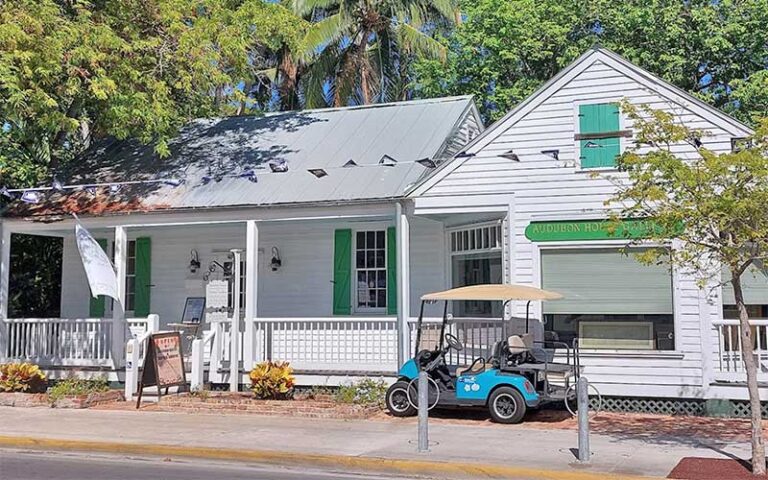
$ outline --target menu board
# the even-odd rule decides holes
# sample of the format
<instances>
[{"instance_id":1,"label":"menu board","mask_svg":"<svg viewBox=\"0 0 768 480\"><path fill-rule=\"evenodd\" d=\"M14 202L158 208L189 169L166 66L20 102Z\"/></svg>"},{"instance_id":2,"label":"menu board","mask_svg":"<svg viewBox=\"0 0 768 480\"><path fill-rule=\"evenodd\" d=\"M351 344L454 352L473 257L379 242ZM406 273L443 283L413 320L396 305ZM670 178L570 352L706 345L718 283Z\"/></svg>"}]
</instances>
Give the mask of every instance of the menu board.
<instances>
[{"instance_id":1,"label":"menu board","mask_svg":"<svg viewBox=\"0 0 768 480\"><path fill-rule=\"evenodd\" d=\"M152 333L148 339L147 352L145 356L138 393L138 398L136 408L140 406L143 388L153 386L158 386L158 396L161 396L161 389L173 386L186 386L186 381L182 349L181 334L177 332Z\"/></svg>"}]
</instances>

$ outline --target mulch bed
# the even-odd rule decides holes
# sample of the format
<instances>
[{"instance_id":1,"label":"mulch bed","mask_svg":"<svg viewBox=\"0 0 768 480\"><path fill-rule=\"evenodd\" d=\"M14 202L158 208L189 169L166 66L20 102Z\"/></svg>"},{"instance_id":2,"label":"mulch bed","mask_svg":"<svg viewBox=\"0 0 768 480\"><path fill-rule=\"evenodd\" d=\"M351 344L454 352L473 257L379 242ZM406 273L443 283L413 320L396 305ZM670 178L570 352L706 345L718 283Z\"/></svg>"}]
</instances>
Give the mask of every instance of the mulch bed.
<instances>
[{"instance_id":1,"label":"mulch bed","mask_svg":"<svg viewBox=\"0 0 768 480\"><path fill-rule=\"evenodd\" d=\"M669 479L682 480L747 480L768 479L768 476L764 475L758 476L752 475L750 462L736 459L719 459L692 457L686 457L681 460L668 476Z\"/></svg>"},{"instance_id":2,"label":"mulch bed","mask_svg":"<svg viewBox=\"0 0 768 480\"><path fill-rule=\"evenodd\" d=\"M95 406L124 401L124 396L122 390L111 390L106 392L94 393L86 395L69 396L63 397L52 403L47 393L36 393L4 392L0 393L0 406L25 407L68 408L77 409L90 408Z\"/></svg>"},{"instance_id":3,"label":"mulch bed","mask_svg":"<svg viewBox=\"0 0 768 480\"><path fill-rule=\"evenodd\" d=\"M288 400L261 400L254 398L253 394L246 392L235 393L229 392L207 392L203 394L195 394L183 393L164 396L156 403L142 402L141 410L219 414L224 413L233 413L311 418L358 419L370 418L381 412L381 407L377 405L372 406L339 403L332 400L331 396L320 396L313 398L302 396ZM119 404L108 405L98 408L111 410L122 409L135 409L135 402L123 402Z\"/></svg>"}]
</instances>

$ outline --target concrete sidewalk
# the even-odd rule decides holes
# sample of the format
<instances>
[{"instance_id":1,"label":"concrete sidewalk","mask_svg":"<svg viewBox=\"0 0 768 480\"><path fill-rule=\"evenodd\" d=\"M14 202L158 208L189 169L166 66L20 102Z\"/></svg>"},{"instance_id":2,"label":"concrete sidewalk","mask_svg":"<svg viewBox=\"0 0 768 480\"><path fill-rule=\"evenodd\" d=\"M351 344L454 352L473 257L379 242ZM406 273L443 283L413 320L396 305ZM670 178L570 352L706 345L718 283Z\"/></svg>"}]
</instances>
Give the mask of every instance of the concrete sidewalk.
<instances>
[{"instance_id":1,"label":"concrete sidewalk","mask_svg":"<svg viewBox=\"0 0 768 480\"><path fill-rule=\"evenodd\" d=\"M0 411L0 447L34 447L52 449L96 450L116 453L220 458L269 463L314 463L330 465L343 461L346 466L359 469L436 475L442 477L483 474L491 477L584 479L593 478L625 478L630 476L665 477L683 456L724 457L734 455L748 459L749 445L745 443L711 442L703 444L694 439L653 437L634 438L617 435L591 435L592 465L577 465L572 450L577 447L576 432L571 430L546 430L524 426L431 424L430 429L431 453L419 454L415 452L416 424L410 421L337 420L275 417L237 414L214 415L141 411L76 410L2 407Z\"/></svg>"}]
</instances>

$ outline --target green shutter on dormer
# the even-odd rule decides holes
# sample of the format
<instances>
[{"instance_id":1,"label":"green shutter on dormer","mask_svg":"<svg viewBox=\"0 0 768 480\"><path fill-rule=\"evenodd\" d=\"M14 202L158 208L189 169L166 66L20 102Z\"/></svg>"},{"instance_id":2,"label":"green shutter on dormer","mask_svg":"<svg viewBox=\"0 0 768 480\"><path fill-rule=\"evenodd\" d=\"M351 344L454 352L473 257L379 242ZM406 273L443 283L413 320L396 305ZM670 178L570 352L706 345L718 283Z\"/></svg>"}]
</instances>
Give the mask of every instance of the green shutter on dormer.
<instances>
[{"instance_id":1,"label":"green shutter on dormer","mask_svg":"<svg viewBox=\"0 0 768 480\"><path fill-rule=\"evenodd\" d=\"M89 311L89 317L94 318L103 318L105 314L106 296L100 295L97 297L90 296ZM108 241L105 239L95 239L101 248L107 253L107 247Z\"/></svg>"},{"instance_id":2,"label":"green shutter on dormer","mask_svg":"<svg viewBox=\"0 0 768 480\"><path fill-rule=\"evenodd\" d=\"M616 132L620 131L619 105L614 103L605 103L603 104L589 104L579 105L579 134L584 135ZM588 168L611 167L616 165L616 159L620 152L620 136L606 138L584 139L580 140L580 164L582 168Z\"/></svg>"}]
</instances>

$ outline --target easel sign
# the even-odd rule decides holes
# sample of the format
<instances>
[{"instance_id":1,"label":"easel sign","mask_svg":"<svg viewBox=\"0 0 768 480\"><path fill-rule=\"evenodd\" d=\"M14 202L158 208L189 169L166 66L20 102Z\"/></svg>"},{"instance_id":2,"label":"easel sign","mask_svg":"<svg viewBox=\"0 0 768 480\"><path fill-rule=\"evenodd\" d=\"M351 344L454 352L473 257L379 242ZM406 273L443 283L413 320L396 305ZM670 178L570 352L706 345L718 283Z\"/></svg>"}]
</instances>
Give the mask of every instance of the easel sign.
<instances>
[{"instance_id":1,"label":"easel sign","mask_svg":"<svg viewBox=\"0 0 768 480\"><path fill-rule=\"evenodd\" d=\"M139 387L136 408L139 408L142 396L143 388L151 386L158 386L158 400L162 394L161 389L165 388L168 394L168 388L173 386L186 387L186 380L183 360L181 334L178 332L152 333L148 339L147 350L145 355Z\"/></svg>"}]
</instances>

